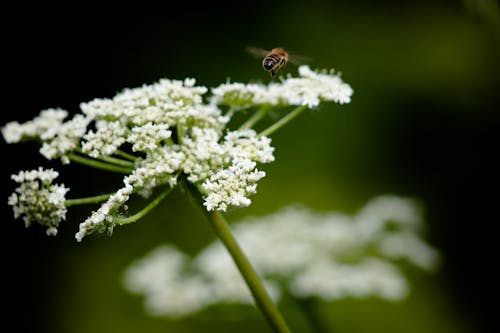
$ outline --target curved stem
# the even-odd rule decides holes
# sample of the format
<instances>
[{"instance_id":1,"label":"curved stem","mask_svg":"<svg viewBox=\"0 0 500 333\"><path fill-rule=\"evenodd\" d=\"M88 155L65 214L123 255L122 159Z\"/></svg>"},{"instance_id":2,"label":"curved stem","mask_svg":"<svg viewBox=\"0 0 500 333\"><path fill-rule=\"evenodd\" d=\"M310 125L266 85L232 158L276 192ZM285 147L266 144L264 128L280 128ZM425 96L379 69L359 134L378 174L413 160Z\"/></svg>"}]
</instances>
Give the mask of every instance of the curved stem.
<instances>
[{"instance_id":1,"label":"curved stem","mask_svg":"<svg viewBox=\"0 0 500 333\"><path fill-rule=\"evenodd\" d=\"M280 333L292 333L287 325L283 317L266 290L261 280L245 254L230 231L229 226L224 217L220 212L215 211L207 212L202 203L202 189L184 179L181 184L186 190L193 202L207 217L216 235L222 242L231 256L252 294L257 306L275 332Z\"/></svg>"},{"instance_id":2,"label":"curved stem","mask_svg":"<svg viewBox=\"0 0 500 333\"><path fill-rule=\"evenodd\" d=\"M269 136L280 128L287 124L289 122L296 117L308 107L304 105L298 107L292 111L272 125L257 135L260 136Z\"/></svg>"},{"instance_id":3,"label":"curved stem","mask_svg":"<svg viewBox=\"0 0 500 333\"><path fill-rule=\"evenodd\" d=\"M131 162L135 162L137 158L137 157L133 155L123 151L119 150L118 149L115 153L115 154L131 161Z\"/></svg>"},{"instance_id":4,"label":"curved stem","mask_svg":"<svg viewBox=\"0 0 500 333\"><path fill-rule=\"evenodd\" d=\"M100 195L89 197L84 198L68 199L65 202L65 206L68 207L72 206L77 205L89 204L96 203L107 200L111 195L112 194L102 194L104 195Z\"/></svg>"},{"instance_id":5,"label":"curved stem","mask_svg":"<svg viewBox=\"0 0 500 333\"><path fill-rule=\"evenodd\" d=\"M134 167L134 163L130 161L110 156L106 156L104 157L100 157L99 159L105 162L121 166L132 168Z\"/></svg>"},{"instance_id":6,"label":"curved stem","mask_svg":"<svg viewBox=\"0 0 500 333\"><path fill-rule=\"evenodd\" d=\"M264 105L256 112L244 123L240 126L239 130L246 129L250 128L267 114L270 109L270 105Z\"/></svg>"},{"instance_id":7,"label":"curved stem","mask_svg":"<svg viewBox=\"0 0 500 333\"><path fill-rule=\"evenodd\" d=\"M225 116L226 116L230 118L232 118L232 117L234 114L238 109L235 107L231 107L226 111Z\"/></svg>"},{"instance_id":8,"label":"curved stem","mask_svg":"<svg viewBox=\"0 0 500 333\"><path fill-rule=\"evenodd\" d=\"M96 160L72 153L69 154L69 159L75 162L93 167L99 169L100 169L117 172L120 173L129 174L131 173L133 169L125 167L114 165Z\"/></svg>"},{"instance_id":9,"label":"curved stem","mask_svg":"<svg viewBox=\"0 0 500 333\"><path fill-rule=\"evenodd\" d=\"M291 332L278 309L273 302L263 285L261 280L243 251L233 236L225 219L221 213L217 211L213 211L208 213L210 223L216 234L223 243L233 259L243 277L253 296L257 305L266 318L268 322L276 332L285 333Z\"/></svg>"},{"instance_id":10,"label":"curved stem","mask_svg":"<svg viewBox=\"0 0 500 333\"><path fill-rule=\"evenodd\" d=\"M137 213L131 216L115 221L115 224L120 225L128 224L136 221L143 217L145 215L155 207L172 191L173 187L169 186L152 201L140 211Z\"/></svg>"}]
</instances>

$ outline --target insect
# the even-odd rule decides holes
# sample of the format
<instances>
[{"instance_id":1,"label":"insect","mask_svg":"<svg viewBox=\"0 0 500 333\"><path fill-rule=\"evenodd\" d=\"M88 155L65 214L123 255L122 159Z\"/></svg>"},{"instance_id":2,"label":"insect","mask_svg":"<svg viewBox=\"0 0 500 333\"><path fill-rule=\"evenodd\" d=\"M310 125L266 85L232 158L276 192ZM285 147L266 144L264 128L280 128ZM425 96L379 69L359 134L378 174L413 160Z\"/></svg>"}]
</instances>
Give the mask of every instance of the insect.
<instances>
[{"instance_id":1,"label":"insect","mask_svg":"<svg viewBox=\"0 0 500 333\"><path fill-rule=\"evenodd\" d=\"M283 48L279 47L271 50L267 50L255 47L247 47L246 50L253 55L263 57L262 64L263 68L270 73L272 79L274 79L276 74L285 67L288 62L302 62L306 60L304 59L300 60L299 58L304 58L299 56L291 55Z\"/></svg>"}]
</instances>

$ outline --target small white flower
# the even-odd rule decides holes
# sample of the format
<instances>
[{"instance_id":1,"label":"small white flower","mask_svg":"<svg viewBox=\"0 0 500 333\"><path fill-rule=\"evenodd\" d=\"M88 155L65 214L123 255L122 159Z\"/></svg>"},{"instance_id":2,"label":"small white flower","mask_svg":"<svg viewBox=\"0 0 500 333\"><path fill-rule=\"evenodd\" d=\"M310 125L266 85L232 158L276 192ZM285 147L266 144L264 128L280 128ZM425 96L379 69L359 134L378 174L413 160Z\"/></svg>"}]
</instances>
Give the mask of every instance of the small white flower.
<instances>
[{"instance_id":1,"label":"small white flower","mask_svg":"<svg viewBox=\"0 0 500 333\"><path fill-rule=\"evenodd\" d=\"M52 135L42 135L42 139L47 139L39 150L41 154L48 159L61 158L62 162L66 164L69 163L69 158L67 157L67 153L71 152L77 148L80 140L85 133L90 120L82 115L75 115L72 119L62 124L56 129L54 128L50 131Z\"/></svg>"},{"instance_id":2,"label":"small white flower","mask_svg":"<svg viewBox=\"0 0 500 333\"><path fill-rule=\"evenodd\" d=\"M244 158L261 163L269 163L274 161L274 157L273 155L274 149L271 145L271 139L265 136L257 137L257 133L251 129L246 130L240 130L228 132L224 138L224 148L228 153L228 154L234 158Z\"/></svg>"},{"instance_id":3,"label":"small white flower","mask_svg":"<svg viewBox=\"0 0 500 333\"><path fill-rule=\"evenodd\" d=\"M182 169L188 176L188 180L193 183L206 179L213 171L218 169L226 162L225 149L218 143L221 134L217 129L211 128L205 128L193 127L182 140L182 144L180 148L186 157L182 165Z\"/></svg>"},{"instance_id":4,"label":"small white flower","mask_svg":"<svg viewBox=\"0 0 500 333\"><path fill-rule=\"evenodd\" d=\"M82 138L87 141L82 143L82 151L90 156L95 158L103 156L107 156L111 155L125 142L126 138L127 128L122 125L119 121L108 122L104 121L98 121L96 124L97 132L90 131Z\"/></svg>"},{"instance_id":5,"label":"small white flower","mask_svg":"<svg viewBox=\"0 0 500 333\"><path fill-rule=\"evenodd\" d=\"M350 102L350 98L353 92L349 85L345 84L337 75L316 72L311 70L308 66L304 65L299 67L299 73L301 77L295 78L288 78L283 82L283 86L289 105L305 105L309 108L315 108L323 101L331 101L343 104Z\"/></svg>"},{"instance_id":6,"label":"small white flower","mask_svg":"<svg viewBox=\"0 0 500 333\"><path fill-rule=\"evenodd\" d=\"M195 86L195 79L187 79L183 81L163 79L158 82L150 85L143 85L142 87L125 89L112 99L97 99L80 105L81 110L90 118L111 121L119 121L124 124L143 125L150 123L161 123L173 126L180 124L196 123L200 126L222 126L230 119L222 116L220 110L212 105L204 105L202 97L208 89L202 86Z\"/></svg>"},{"instance_id":7,"label":"small white flower","mask_svg":"<svg viewBox=\"0 0 500 333\"><path fill-rule=\"evenodd\" d=\"M57 132L57 130L61 125L64 119L68 115L67 111L60 109L48 109L40 112L40 115L32 120L21 124L15 121L7 124L2 128L2 134L7 143L17 143L24 139L31 139L35 138L51 139Z\"/></svg>"},{"instance_id":8,"label":"small white flower","mask_svg":"<svg viewBox=\"0 0 500 333\"><path fill-rule=\"evenodd\" d=\"M134 152L139 151L149 151L153 150L158 147L160 142L164 141L170 138L172 133L169 129L168 131L169 126L166 124L156 124L148 123L142 126L133 127L131 133L127 138L127 142L128 142L133 144L132 149Z\"/></svg>"},{"instance_id":9,"label":"small white flower","mask_svg":"<svg viewBox=\"0 0 500 333\"><path fill-rule=\"evenodd\" d=\"M212 89L211 103L221 105L228 105L235 108L242 108L240 109L251 107L257 105L278 105L286 103L283 99L282 92L278 87L282 85L273 84L266 86L262 84L245 84L236 82L234 83L228 83L222 84Z\"/></svg>"},{"instance_id":10,"label":"small white flower","mask_svg":"<svg viewBox=\"0 0 500 333\"><path fill-rule=\"evenodd\" d=\"M304 105L311 109L316 107L323 101L332 101L341 104L349 103L353 90L348 84L344 83L338 75L326 73L321 73L313 71L306 65L299 66L299 73L300 77L291 77L284 79L282 83L271 83L267 86L260 84L226 83L212 89L212 96L211 103L219 105L227 105L237 109L263 105L283 106L290 105Z\"/></svg>"},{"instance_id":11,"label":"small white flower","mask_svg":"<svg viewBox=\"0 0 500 333\"><path fill-rule=\"evenodd\" d=\"M255 183L265 176L265 172L256 169L256 163L248 159L235 158L229 168L220 170L203 183L202 187L207 193L204 204L208 211L217 210L226 211L229 206L244 207L250 205L251 201L248 196L256 192Z\"/></svg>"},{"instance_id":12,"label":"small white flower","mask_svg":"<svg viewBox=\"0 0 500 333\"><path fill-rule=\"evenodd\" d=\"M14 216L16 218L22 217L27 228L35 222L43 226L47 227L47 235L56 235L58 224L66 218L65 195L70 190L63 185L52 184L52 181L59 176L57 172L51 169L45 170L40 167L38 170L22 171L17 174L10 177L19 185L9 198L8 204L13 206Z\"/></svg>"},{"instance_id":13,"label":"small white flower","mask_svg":"<svg viewBox=\"0 0 500 333\"><path fill-rule=\"evenodd\" d=\"M128 184L109 197L109 198L99 209L91 214L92 215L79 225L79 230L75 236L78 242L81 242L84 237L96 231L100 233L112 230L115 218L119 217L119 215L115 215L118 209L124 205L128 200L132 192L133 188L132 186Z\"/></svg>"},{"instance_id":14,"label":"small white flower","mask_svg":"<svg viewBox=\"0 0 500 333\"><path fill-rule=\"evenodd\" d=\"M140 194L147 198L154 188L163 184L168 184L172 187L177 183L177 176L176 174L185 159L185 156L183 152L178 151L178 146L164 146L150 152L145 159L140 161L137 165L132 174L124 178L124 183L130 185L136 189L140 190Z\"/></svg>"}]
</instances>

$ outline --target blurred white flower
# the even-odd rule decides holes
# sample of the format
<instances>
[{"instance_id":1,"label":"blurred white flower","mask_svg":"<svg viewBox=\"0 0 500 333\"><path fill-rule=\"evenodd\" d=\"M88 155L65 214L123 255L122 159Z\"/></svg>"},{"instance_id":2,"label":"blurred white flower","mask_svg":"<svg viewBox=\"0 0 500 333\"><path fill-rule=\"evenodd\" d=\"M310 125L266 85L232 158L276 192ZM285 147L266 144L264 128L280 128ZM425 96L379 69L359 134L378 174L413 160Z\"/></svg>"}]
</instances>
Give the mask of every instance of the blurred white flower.
<instances>
[{"instance_id":1,"label":"blurred white flower","mask_svg":"<svg viewBox=\"0 0 500 333\"><path fill-rule=\"evenodd\" d=\"M234 235L256 269L275 300L279 300L284 291L298 298L314 297L329 301L345 298L358 298L377 297L392 301L403 299L409 293L409 286L403 270L397 265L402 260L421 269L430 271L439 265L439 253L422 239L423 219L416 201L395 196L380 196L372 200L353 216L335 213L316 213L302 206L290 206L270 215L245 219L232 225ZM250 303L251 297L228 253L218 241L210 244L192 259L171 247L162 256L158 256L159 250L155 250L132 265L125 273L125 286L129 291L144 296L148 312L154 315L176 316L189 314L210 305L223 302ZM162 302L155 302L158 294L175 293L180 296L186 292L183 288L192 288L201 292L189 301L198 304L188 312L181 300L170 298L162 298ZM176 262L181 256L183 263L170 269L164 267ZM375 213L368 222L368 211ZM147 285L149 289L141 288L141 285Z\"/></svg>"}]
</instances>

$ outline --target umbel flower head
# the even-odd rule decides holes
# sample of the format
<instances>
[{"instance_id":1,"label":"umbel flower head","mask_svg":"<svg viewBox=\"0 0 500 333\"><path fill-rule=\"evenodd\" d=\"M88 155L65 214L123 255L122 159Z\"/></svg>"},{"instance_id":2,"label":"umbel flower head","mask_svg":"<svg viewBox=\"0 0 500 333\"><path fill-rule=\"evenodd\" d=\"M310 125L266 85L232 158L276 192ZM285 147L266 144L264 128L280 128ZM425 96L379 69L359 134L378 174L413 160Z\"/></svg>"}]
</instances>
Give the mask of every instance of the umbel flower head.
<instances>
[{"instance_id":1,"label":"umbel flower head","mask_svg":"<svg viewBox=\"0 0 500 333\"><path fill-rule=\"evenodd\" d=\"M38 223L43 226L47 227L46 235L56 235L58 226L61 221L65 219L67 209L64 204L65 200L65 195L70 190L63 185L52 184L53 180L58 177L58 172L51 170L53 169L45 170L40 167L38 170L22 171L16 175L12 175L12 179L19 184L15 191L9 198L8 203L13 206L15 218L22 217L27 228L33 223Z\"/></svg>"},{"instance_id":2,"label":"umbel flower head","mask_svg":"<svg viewBox=\"0 0 500 333\"><path fill-rule=\"evenodd\" d=\"M288 206L268 216L249 218L233 224L233 231L275 300L279 300L284 293L297 298L318 298L328 302L346 298L360 298L377 297L391 301L402 300L409 292L409 286L400 263L405 262L419 269L430 271L436 269L439 263L439 253L422 239L424 223L420 209L415 201L392 195L384 195L372 199L358 213L351 216L333 212L317 213L303 206ZM185 316L217 303L251 303L250 293L238 276L237 270L219 242L215 242L208 245L192 258L168 244L157 247L145 256L131 263L124 275L124 285L130 292L143 296L148 314L174 317Z\"/></svg>"},{"instance_id":3,"label":"umbel flower head","mask_svg":"<svg viewBox=\"0 0 500 333\"><path fill-rule=\"evenodd\" d=\"M274 149L269 136L305 109L315 109L323 102L349 103L353 90L334 73L312 71L308 66L301 66L298 77L284 78L280 83L260 84L226 83L212 89L196 85L195 79L176 80L162 79L155 83L121 91L112 98L97 98L80 105L81 112L68 119L69 112L59 109L44 110L35 119L21 124L15 121L6 124L1 130L6 143L16 143L27 140L41 141L40 153L48 159L60 159L63 164L78 163L124 174L122 184L112 193L91 198L64 200L64 194L53 200L50 210L41 195L22 201L33 188L27 185L18 188L10 201L16 217L23 216L27 224L36 221L49 227L50 233L57 227L56 218L63 219L63 207L83 203L94 203L105 200L81 225L76 235L77 241L94 232L109 232L117 225L133 222L145 214L140 212L132 216L124 217L122 208L133 195L151 196L158 187L167 192L181 182L193 185L202 196L206 211L225 211L233 207L245 207L251 204L250 196L256 193L258 181L266 175L259 165L274 161ZM259 131L255 129L257 122L271 110L284 113L283 118L269 128ZM232 116L239 111L251 116L242 124L232 122ZM62 194L65 186L43 188ZM153 208L149 205L145 209Z\"/></svg>"}]
</instances>

